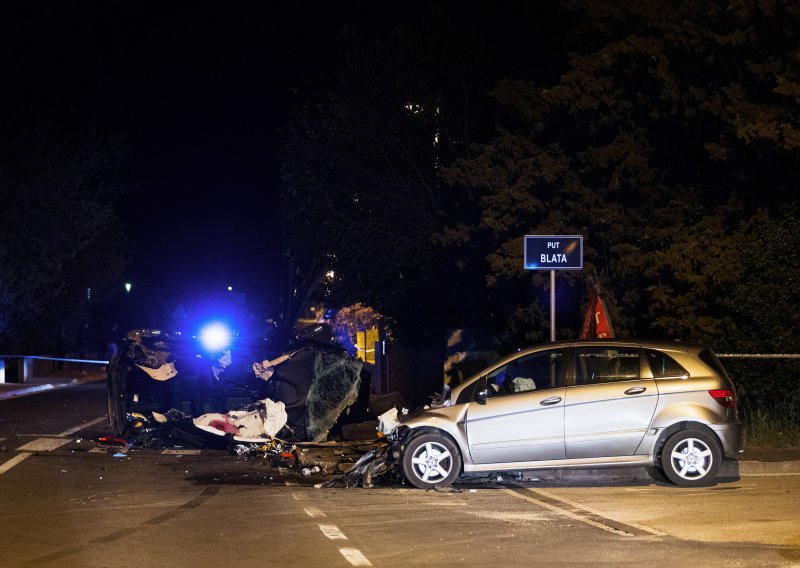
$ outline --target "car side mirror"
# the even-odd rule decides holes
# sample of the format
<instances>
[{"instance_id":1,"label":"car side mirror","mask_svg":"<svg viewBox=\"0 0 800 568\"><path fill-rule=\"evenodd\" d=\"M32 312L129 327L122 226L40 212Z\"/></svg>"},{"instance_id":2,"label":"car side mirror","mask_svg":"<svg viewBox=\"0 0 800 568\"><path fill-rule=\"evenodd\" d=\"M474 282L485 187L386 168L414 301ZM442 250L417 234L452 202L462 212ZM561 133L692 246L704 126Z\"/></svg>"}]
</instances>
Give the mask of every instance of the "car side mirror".
<instances>
[{"instance_id":1,"label":"car side mirror","mask_svg":"<svg viewBox=\"0 0 800 568\"><path fill-rule=\"evenodd\" d=\"M475 394L475 401L479 404L485 405L488 397L488 389L484 387L483 389L477 390Z\"/></svg>"}]
</instances>

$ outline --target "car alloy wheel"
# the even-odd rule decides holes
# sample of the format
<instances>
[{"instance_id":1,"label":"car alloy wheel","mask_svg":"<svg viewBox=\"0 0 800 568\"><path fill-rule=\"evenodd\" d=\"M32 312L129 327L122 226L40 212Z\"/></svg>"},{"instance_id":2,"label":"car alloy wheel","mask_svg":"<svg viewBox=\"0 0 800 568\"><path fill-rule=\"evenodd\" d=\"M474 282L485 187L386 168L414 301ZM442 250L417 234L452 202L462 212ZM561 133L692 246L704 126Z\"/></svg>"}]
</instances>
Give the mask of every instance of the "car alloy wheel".
<instances>
[{"instance_id":1,"label":"car alloy wheel","mask_svg":"<svg viewBox=\"0 0 800 568\"><path fill-rule=\"evenodd\" d=\"M428 442L416 450L413 455L411 462L413 465L414 474L418 476L422 481L429 482L439 481L445 478L449 475L452 468L452 456L448 450L443 445L433 442Z\"/></svg>"},{"instance_id":2,"label":"car alloy wheel","mask_svg":"<svg viewBox=\"0 0 800 568\"><path fill-rule=\"evenodd\" d=\"M705 443L698 439L694 438L688 438L677 445L670 455L670 459L673 460L673 467L678 475L682 478L692 481L704 477L707 473L713 463L713 456L711 451Z\"/></svg>"},{"instance_id":3,"label":"car alloy wheel","mask_svg":"<svg viewBox=\"0 0 800 568\"><path fill-rule=\"evenodd\" d=\"M403 455L403 469L407 480L413 485L419 488L429 488L450 485L460 473L461 463L460 453L454 443L447 437L438 433L431 432L422 434L411 439L406 446Z\"/></svg>"},{"instance_id":4,"label":"car alloy wheel","mask_svg":"<svg viewBox=\"0 0 800 568\"><path fill-rule=\"evenodd\" d=\"M664 472L668 479L679 486L696 486L707 485L713 481L719 468L721 459L719 447L710 435L704 432L696 430L685 430L675 433L665 444L661 459Z\"/></svg>"}]
</instances>

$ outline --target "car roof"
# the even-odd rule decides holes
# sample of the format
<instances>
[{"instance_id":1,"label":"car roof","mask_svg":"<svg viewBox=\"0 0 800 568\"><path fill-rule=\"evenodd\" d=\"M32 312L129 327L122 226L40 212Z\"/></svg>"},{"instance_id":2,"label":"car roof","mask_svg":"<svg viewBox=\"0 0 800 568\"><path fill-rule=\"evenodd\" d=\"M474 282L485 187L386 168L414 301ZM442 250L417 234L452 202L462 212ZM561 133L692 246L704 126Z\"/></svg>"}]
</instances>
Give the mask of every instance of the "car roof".
<instances>
[{"instance_id":1,"label":"car roof","mask_svg":"<svg viewBox=\"0 0 800 568\"><path fill-rule=\"evenodd\" d=\"M704 345L674 340L660 339L618 338L603 338L601 339L583 339L565 340L548 343L542 343L523 348L503 359L509 358L524 353L537 351L549 348L561 348L584 345L587 346L601 346L605 345L638 347L667 350L690 352L695 352L708 348Z\"/></svg>"}]
</instances>

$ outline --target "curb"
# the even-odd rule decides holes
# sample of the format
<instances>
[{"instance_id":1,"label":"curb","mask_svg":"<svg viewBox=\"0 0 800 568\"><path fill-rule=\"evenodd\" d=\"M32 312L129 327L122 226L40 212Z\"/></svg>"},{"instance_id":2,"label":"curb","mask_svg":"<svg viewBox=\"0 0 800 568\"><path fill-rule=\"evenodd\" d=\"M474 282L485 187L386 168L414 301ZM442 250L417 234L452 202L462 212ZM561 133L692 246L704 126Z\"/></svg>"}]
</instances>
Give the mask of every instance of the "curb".
<instances>
[{"instance_id":1,"label":"curb","mask_svg":"<svg viewBox=\"0 0 800 568\"><path fill-rule=\"evenodd\" d=\"M654 481L663 481L650 474L650 468L637 466L633 467L578 469L551 469L497 472L492 476L498 481L512 481L542 483L575 483L596 484L619 483L650 483ZM743 477L758 476L800 475L800 460L780 461L744 461L725 459L716 478L724 482L737 481ZM485 482L487 478L486 474L463 474L460 479L460 483Z\"/></svg>"}]
</instances>

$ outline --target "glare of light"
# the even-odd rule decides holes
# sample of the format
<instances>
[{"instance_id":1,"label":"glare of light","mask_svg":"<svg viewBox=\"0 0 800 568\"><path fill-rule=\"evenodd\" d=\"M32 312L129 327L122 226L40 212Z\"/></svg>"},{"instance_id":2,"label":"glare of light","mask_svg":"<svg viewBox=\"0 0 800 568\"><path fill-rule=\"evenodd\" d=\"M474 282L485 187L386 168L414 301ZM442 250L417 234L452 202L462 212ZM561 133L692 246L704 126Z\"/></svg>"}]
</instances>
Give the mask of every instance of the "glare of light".
<instances>
[{"instance_id":1,"label":"glare of light","mask_svg":"<svg viewBox=\"0 0 800 568\"><path fill-rule=\"evenodd\" d=\"M227 289L229 291L233 291L233 287L232 286L228 286Z\"/></svg>"},{"instance_id":2,"label":"glare of light","mask_svg":"<svg viewBox=\"0 0 800 568\"><path fill-rule=\"evenodd\" d=\"M132 283L130 282L125 282L124 287L126 292L129 293L131 292L132 287Z\"/></svg>"},{"instance_id":3,"label":"glare of light","mask_svg":"<svg viewBox=\"0 0 800 568\"><path fill-rule=\"evenodd\" d=\"M207 325L201 329L199 338L204 349L210 352L217 352L226 348L230 345L232 335L230 329L222 323L215 322Z\"/></svg>"},{"instance_id":4,"label":"glare of light","mask_svg":"<svg viewBox=\"0 0 800 568\"><path fill-rule=\"evenodd\" d=\"M335 272L332 270L328 270L325 275L328 280L333 280L335 276Z\"/></svg>"}]
</instances>

